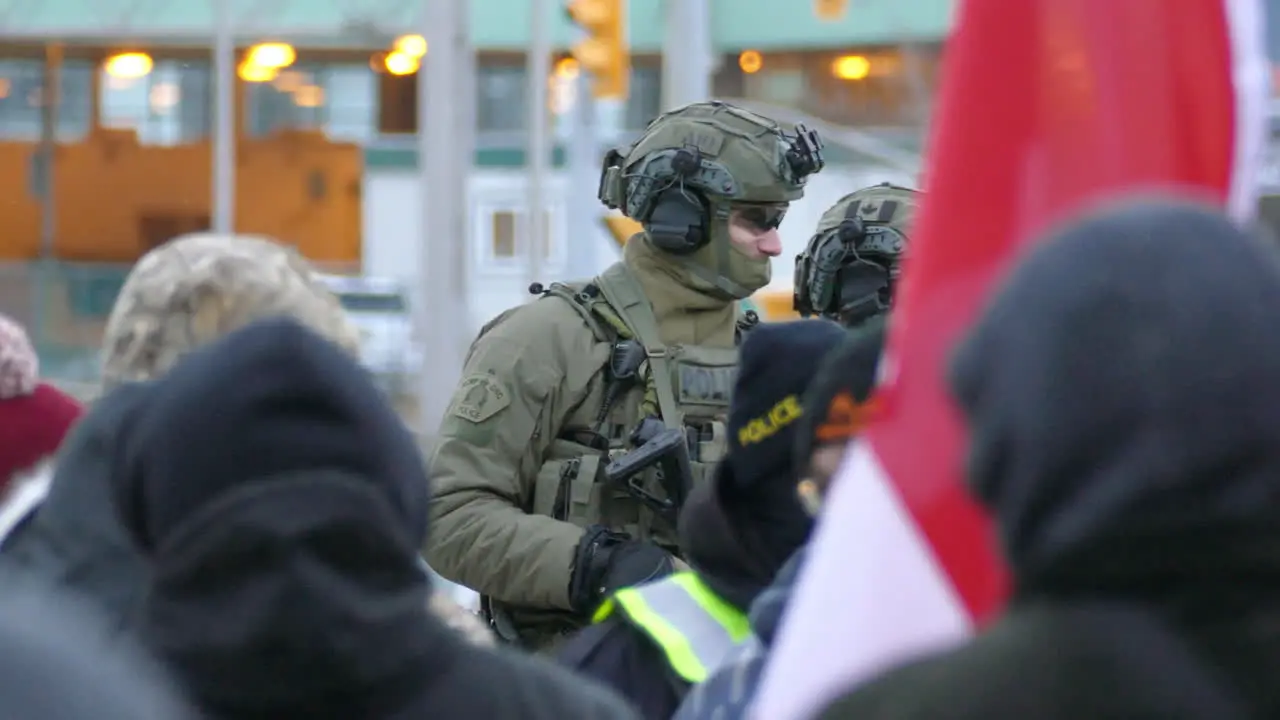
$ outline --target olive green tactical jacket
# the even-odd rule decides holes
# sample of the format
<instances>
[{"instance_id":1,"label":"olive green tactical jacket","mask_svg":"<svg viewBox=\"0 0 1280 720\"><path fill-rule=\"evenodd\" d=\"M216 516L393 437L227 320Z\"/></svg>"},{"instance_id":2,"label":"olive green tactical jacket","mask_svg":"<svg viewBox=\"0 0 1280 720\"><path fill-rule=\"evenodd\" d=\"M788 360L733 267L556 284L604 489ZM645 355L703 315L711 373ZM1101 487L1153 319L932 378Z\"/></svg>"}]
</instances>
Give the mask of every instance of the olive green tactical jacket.
<instances>
[{"instance_id":1,"label":"olive green tactical jacket","mask_svg":"<svg viewBox=\"0 0 1280 720\"><path fill-rule=\"evenodd\" d=\"M571 523L526 513L532 505L537 474L552 442L564 426L591 426L602 403L610 344L598 340L581 315L568 302L547 298L516 308L483 335L472 347L457 394L444 419L432 464L434 491L431 507L431 539L426 550L429 563L444 576L510 605L569 610L570 570L582 530Z\"/></svg>"},{"instance_id":2,"label":"olive green tactical jacket","mask_svg":"<svg viewBox=\"0 0 1280 720\"><path fill-rule=\"evenodd\" d=\"M431 536L425 553L434 570L506 606L555 611L571 610L568 594L572 567L582 529L570 522L532 513L539 472L556 472L546 462L558 437L566 428L591 428L603 405L611 343L597 336L577 307L562 298L544 298L509 310L491 323L472 346L457 390L441 426L431 470L435 485L431 509ZM737 313L734 303L711 298L685 286L676 265L636 237L626 244L623 261L642 285L654 311L664 343L733 348ZM636 403L644 388L636 387L617 400L619 406Z\"/></svg>"}]
</instances>

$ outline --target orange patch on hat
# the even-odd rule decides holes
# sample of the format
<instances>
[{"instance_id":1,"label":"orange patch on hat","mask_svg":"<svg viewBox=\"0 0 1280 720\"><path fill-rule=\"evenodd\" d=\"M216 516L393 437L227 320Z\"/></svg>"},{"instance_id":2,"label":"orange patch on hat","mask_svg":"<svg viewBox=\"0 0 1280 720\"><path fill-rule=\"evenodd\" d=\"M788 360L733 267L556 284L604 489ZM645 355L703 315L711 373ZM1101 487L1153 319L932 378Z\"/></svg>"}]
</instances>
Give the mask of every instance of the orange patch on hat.
<instances>
[{"instance_id":1,"label":"orange patch on hat","mask_svg":"<svg viewBox=\"0 0 1280 720\"><path fill-rule=\"evenodd\" d=\"M842 391L834 397L829 405L825 419L815 428L815 437L818 442L831 442L849 439L861 432L880 409L878 398L874 396L864 403L860 403L847 391Z\"/></svg>"}]
</instances>

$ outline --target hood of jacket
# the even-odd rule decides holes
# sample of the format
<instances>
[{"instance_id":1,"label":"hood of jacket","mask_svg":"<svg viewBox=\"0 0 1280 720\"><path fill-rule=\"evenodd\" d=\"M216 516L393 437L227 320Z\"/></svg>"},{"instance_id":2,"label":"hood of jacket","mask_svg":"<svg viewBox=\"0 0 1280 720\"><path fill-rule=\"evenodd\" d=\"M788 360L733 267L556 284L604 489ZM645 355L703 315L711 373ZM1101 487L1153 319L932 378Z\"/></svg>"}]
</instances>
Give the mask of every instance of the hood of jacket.
<instances>
[{"instance_id":1,"label":"hood of jacket","mask_svg":"<svg viewBox=\"0 0 1280 720\"><path fill-rule=\"evenodd\" d=\"M46 488L31 486L9 500L31 505L26 514L17 505L5 509L31 517L16 517L0 551L4 563L82 597L98 607L108 625L118 632L128 628L140 594L148 581L148 566L117 519L112 496L112 479L117 470L121 448L146 393L145 386L126 383L97 400L64 441Z\"/></svg>"},{"instance_id":2,"label":"hood of jacket","mask_svg":"<svg viewBox=\"0 0 1280 720\"><path fill-rule=\"evenodd\" d=\"M1094 537L1125 532L1173 536L1214 523L1242 526L1276 518L1280 465L1280 336L1268 332L1280 303L1280 254L1215 212L1192 205L1152 200L1129 203L1080 220L1044 242L1013 272L954 356L949 380L971 428L968 474L972 492L996 514L1003 547L1016 573L1031 571Z\"/></svg>"},{"instance_id":3,"label":"hood of jacket","mask_svg":"<svg viewBox=\"0 0 1280 720\"><path fill-rule=\"evenodd\" d=\"M50 593L44 584L18 575L4 574L5 593L0 598L0 716L8 718L41 718L47 720L182 720L195 717L186 706L162 669L130 643L122 643L102 625L92 605L70 594Z\"/></svg>"},{"instance_id":4,"label":"hood of jacket","mask_svg":"<svg viewBox=\"0 0 1280 720\"><path fill-rule=\"evenodd\" d=\"M430 583L416 553L426 533L428 484L421 458L409 434L368 377L343 351L290 320L256 322L193 354L153 386L144 412L127 439L122 471L116 476L115 497L124 525L154 563L153 581L141 610L140 635L204 709L220 716L380 717L409 702L458 641L427 609Z\"/></svg>"},{"instance_id":5,"label":"hood of jacket","mask_svg":"<svg viewBox=\"0 0 1280 720\"><path fill-rule=\"evenodd\" d=\"M971 427L968 479L973 494L992 511L1015 581L1014 607L1072 607L1092 601L1118 603L1155 613L1195 647L1203 661L1217 666L1265 717L1280 712L1280 697L1272 682L1280 666L1280 481L1280 336L1272 331L1280 301L1280 250L1239 229L1214 210L1167 201L1140 201L1104 211L1071 225L1035 250L1012 274L953 358L951 384Z\"/></svg>"}]
</instances>

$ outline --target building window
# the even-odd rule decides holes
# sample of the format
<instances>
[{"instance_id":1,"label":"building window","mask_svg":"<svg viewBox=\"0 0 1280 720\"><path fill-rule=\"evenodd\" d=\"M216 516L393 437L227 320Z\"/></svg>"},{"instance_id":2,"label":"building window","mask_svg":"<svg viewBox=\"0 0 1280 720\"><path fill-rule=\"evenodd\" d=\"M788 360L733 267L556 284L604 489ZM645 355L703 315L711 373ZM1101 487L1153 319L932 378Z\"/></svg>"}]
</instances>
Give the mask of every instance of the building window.
<instances>
[{"instance_id":1,"label":"building window","mask_svg":"<svg viewBox=\"0 0 1280 720\"><path fill-rule=\"evenodd\" d=\"M894 48L869 48L850 54L813 53L804 56L806 75L805 97L801 106L807 111L834 122L884 130L920 127L927 119L936 82L940 48L935 45L904 45Z\"/></svg>"},{"instance_id":2,"label":"building window","mask_svg":"<svg viewBox=\"0 0 1280 720\"><path fill-rule=\"evenodd\" d=\"M327 114L325 129L330 139L353 142L367 142L376 138L377 96L377 84L373 73L366 65L337 65L326 68L323 78L327 102L326 106Z\"/></svg>"},{"instance_id":3,"label":"building window","mask_svg":"<svg viewBox=\"0 0 1280 720\"><path fill-rule=\"evenodd\" d=\"M718 68L712 79L712 93L717 98L742 98L746 96L745 85L745 80L747 76L740 64L738 53L721 56Z\"/></svg>"},{"instance_id":4,"label":"building window","mask_svg":"<svg viewBox=\"0 0 1280 720\"><path fill-rule=\"evenodd\" d=\"M491 216L491 257L498 260L509 260L516 257L516 232L517 219L515 211L505 210L493 212Z\"/></svg>"},{"instance_id":5,"label":"building window","mask_svg":"<svg viewBox=\"0 0 1280 720\"><path fill-rule=\"evenodd\" d=\"M130 79L110 77L103 71L99 73L101 106L99 119L103 127L135 130L139 144L169 146L199 142L211 134L212 88L210 69L208 63L160 60L146 77Z\"/></svg>"},{"instance_id":6,"label":"building window","mask_svg":"<svg viewBox=\"0 0 1280 720\"><path fill-rule=\"evenodd\" d=\"M748 77L744 80L745 96L752 99L783 106L799 107L804 105L808 87L805 69L798 67L770 67Z\"/></svg>"},{"instance_id":7,"label":"building window","mask_svg":"<svg viewBox=\"0 0 1280 720\"><path fill-rule=\"evenodd\" d=\"M527 109L527 84L525 67L521 65L491 65L478 68L476 89L477 103L476 128L482 132L517 132L525 129Z\"/></svg>"},{"instance_id":8,"label":"building window","mask_svg":"<svg viewBox=\"0 0 1280 720\"><path fill-rule=\"evenodd\" d=\"M355 142L363 142L373 139L375 130L376 94L373 72L365 66L313 66L294 66L283 71L271 82L248 84L246 96L247 129L251 136L264 136L281 130L294 129L321 130L331 139Z\"/></svg>"},{"instance_id":9,"label":"building window","mask_svg":"<svg viewBox=\"0 0 1280 720\"><path fill-rule=\"evenodd\" d=\"M409 75L400 76L387 73L377 73L378 133L386 135L409 134L417 133L418 97L418 78L416 73Z\"/></svg>"},{"instance_id":10,"label":"building window","mask_svg":"<svg viewBox=\"0 0 1280 720\"><path fill-rule=\"evenodd\" d=\"M486 220L482 227L486 227L488 236L480 239L484 248L483 259L485 265L497 265L511 267L520 267L527 258L529 235L527 228L527 214L523 209L507 207L485 208L482 212ZM548 210L543 213L545 246L543 253L544 260L551 261L557 258L556 228L554 211Z\"/></svg>"},{"instance_id":11,"label":"building window","mask_svg":"<svg viewBox=\"0 0 1280 720\"><path fill-rule=\"evenodd\" d=\"M662 97L661 92L661 68L657 66L632 66L629 96L626 101L624 121L626 130L642 130L661 112Z\"/></svg>"},{"instance_id":12,"label":"building window","mask_svg":"<svg viewBox=\"0 0 1280 720\"><path fill-rule=\"evenodd\" d=\"M42 109L44 101L44 62L36 60L0 60L0 138L11 140L35 141L40 139L42 126ZM92 86L94 75L93 64L86 62L66 61L60 71L56 129L55 134L58 141L69 142L84 138L89 132L92 109Z\"/></svg>"}]
</instances>

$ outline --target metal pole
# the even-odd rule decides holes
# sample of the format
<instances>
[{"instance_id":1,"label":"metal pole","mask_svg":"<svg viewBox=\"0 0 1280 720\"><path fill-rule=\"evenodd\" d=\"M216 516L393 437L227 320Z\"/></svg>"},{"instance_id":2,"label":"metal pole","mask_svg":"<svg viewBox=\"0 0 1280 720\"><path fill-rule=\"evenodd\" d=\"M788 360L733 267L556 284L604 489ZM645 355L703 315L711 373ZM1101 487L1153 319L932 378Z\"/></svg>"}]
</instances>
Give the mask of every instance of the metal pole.
<instances>
[{"instance_id":1,"label":"metal pole","mask_svg":"<svg viewBox=\"0 0 1280 720\"><path fill-rule=\"evenodd\" d=\"M232 0L212 0L215 19L214 57L215 111L212 151L213 157L212 230L217 233L231 234L235 231L236 155L235 118L236 58L234 18Z\"/></svg>"},{"instance_id":2,"label":"metal pole","mask_svg":"<svg viewBox=\"0 0 1280 720\"><path fill-rule=\"evenodd\" d=\"M56 217L56 173L57 131L61 98L61 80L63 49L62 44L50 43L46 47L40 110L41 122L40 143L35 158L35 189L41 199L40 238L39 254L33 286L30 331L33 342L39 350L48 338L48 298L50 293L55 257L57 224Z\"/></svg>"},{"instance_id":3,"label":"metal pole","mask_svg":"<svg viewBox=\"0 0 1280 720\"><path fill-rule=\"evenodd\" d=\"M550 21L551 4L547 0L531 0L530 43L526 60L529 102L528 135L526 163L528 173L525 232L527 243L529 282L543 282L543 260L548 244L546 215L548 208L546 193L551 157L548 88L551 76L551 63L552 43Z\"/></svg>"},{"instance_id":4,"label":"metal pole","mask_svg":"<svg viewBox=\"0 0 1280 720\"><path fill-rule=\"evenodd\" d=\"M577 280L590 278L599 271L597 252L600 238L600 219L604 212L597 196L599 182L601 151L601 139L596 114L596 103L591 93L590 77L581 71L575 81L574 100L570 113L570 132L568 140L568 161L569 181L567 187L567 277Z\"/></svg>"},{"instance_id":5,"label":"metal pole","mask_svg":"<svg viewBox=\"0 0 1280 720\"><path fill-rule=\"evenodd\" d=\"M665 23L662 66L662 107L664 111L685 104L711 99L711 78L714 66L714 53L711 46L709 0L664 0Z\"/></svg>"},{"instance_id":6,"label":"metal pole","mask_svg":"<svg viewBox=\"0 0 1280 720\"><path fill-rule=\"evenodd\" d=\"M430 452L461 372L465 353L473 331L469 305L467 249L471 247L469 191L475 143L471 104L474 94L474 60L468 28L468 3L464 0L423 0L422 26L429 50L418 76L418 152L423 214L422 218L418 309L419 335L425 348L419 405L422 435Z\"/></svg>"},{"instance_id":7,"label":"metal pole","mask_svg":"<svg viewBox=\"0 0 1280 720\"><path fill-rule=\"evenodd\" d=\"M54 255L57 226L56 213L57 202L55 188L57 141L57 129L60 113L63 48L59 43L47 44L41 100L41 134L39 150L39 191L42 196L40 258L47 261L52 259Z\"/></svg>"}]
</instances>

